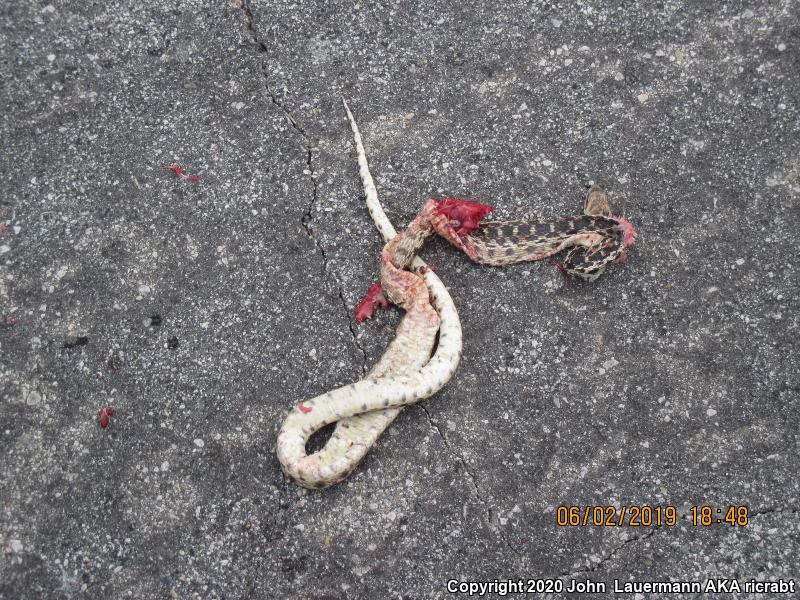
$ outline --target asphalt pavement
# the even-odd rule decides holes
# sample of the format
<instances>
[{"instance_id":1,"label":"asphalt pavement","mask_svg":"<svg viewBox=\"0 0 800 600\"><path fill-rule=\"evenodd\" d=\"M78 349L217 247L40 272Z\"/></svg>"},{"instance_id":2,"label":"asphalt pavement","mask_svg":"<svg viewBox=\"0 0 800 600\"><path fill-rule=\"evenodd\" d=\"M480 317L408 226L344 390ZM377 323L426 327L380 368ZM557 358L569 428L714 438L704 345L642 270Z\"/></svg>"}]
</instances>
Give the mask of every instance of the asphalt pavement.
<instances>
[{"instance_id":1,"label":"asphalt pavement","mask_svg":"<svg viewBox=\"0 0 800 600\"><path fill-rule=\"evenodd\" d=\"M798 220L800 216L800 8L796 2L451 2L79 2L3 3L0 19L0 598L293 598L324 599L468 597L469 581L493 598L522 581L531 598L796 598L800 569ZM377 276L381 241L367 214L341 94L347 97L361 128L380 198L395 226L402 227L431 195L466 197L495 205L498 219L533 213L545 218L579 213L586 184L599 182L640 234L628 260L593 283L568 280L549 263L527 263L501 268L474 265L441 239L423 251L454 297L464 328L464 356L455 378L437 396L404 411L352 476L327 491L305 491L283 477L275 456L276 430L293 404L358 379L379 359L401 317L396 309L356 324L351 310ZM683 596L662 588L613 590L635 582L684 582ZM752 581L794 588L744 587Z\"/></svg>"}]
</instances>

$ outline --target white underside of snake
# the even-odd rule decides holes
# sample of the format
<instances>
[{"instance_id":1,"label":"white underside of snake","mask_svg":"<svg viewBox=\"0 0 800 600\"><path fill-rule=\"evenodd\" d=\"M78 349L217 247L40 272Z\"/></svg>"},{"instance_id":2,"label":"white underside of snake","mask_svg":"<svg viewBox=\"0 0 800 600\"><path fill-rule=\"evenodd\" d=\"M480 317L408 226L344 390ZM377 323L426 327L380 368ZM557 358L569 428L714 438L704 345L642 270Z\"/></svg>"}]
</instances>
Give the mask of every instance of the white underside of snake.
<instances>
[{"instance_id":1,"label":"white underside of snake","mask_svg":"<svg viewBox=\"0 0 800 600\"><path fill-rule=\"evenodd\" d=\"M563 264L567 273L594 280L611 263L625 260L627 247L635 241L635 230L625 218L613 217L605 195L597 185L587 192L583 215L548 222L531 219L512 222L479 223L492 208L459 199L428 200L412 223L398 235L381 206L369 169L359 129L346 101L342 99L354 137L360 173L369 213L386 243L381 255L381 289L389 300L406 311L386 352L363 380L339 388L298 404L286 418L277 436L276 451L283 472L304 488L323 488L341 481L354 469L405 405L413 404L438 392L456 372L462 351L462 330L456 307L440 278L416 255L427 239L437 232L477 262L499 266L524 260L536 260L570 249ZM335 421L337 426L323 449L309 455L305 448L312 433ZM377 303L386 304L379 287L374 285L361 307L361 318L368 315Z\"/></svg>"}]
</instances>

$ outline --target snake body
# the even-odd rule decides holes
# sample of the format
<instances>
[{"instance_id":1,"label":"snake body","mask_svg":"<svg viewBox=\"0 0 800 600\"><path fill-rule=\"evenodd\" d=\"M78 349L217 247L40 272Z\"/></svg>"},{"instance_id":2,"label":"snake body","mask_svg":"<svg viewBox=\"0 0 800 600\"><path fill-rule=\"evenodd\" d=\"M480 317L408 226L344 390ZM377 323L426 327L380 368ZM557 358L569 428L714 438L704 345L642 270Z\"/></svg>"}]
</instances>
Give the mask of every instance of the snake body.
<instances>
[{"instance_id":1,"label":"snake body","mask_svg":"<svg viewBox=\"0 0 800 600\"><path fill-rule=\"evenodd\" d=\"M388 290L398 289L396 296L389 292L393 301L404 303L407 310L398 328L396 337L365 379L337 389L300 404L289 413L277 437L276 452L283 471L301 486L311 488L327 487L344 479L357 465L382 433L399 413L400 407L436 393L455 373L461 356L462 332L457 310L444 284L416 253L432 232L419 220L418 227L410 226L399 237L379 202L358 127L344 97L343 102L352 129L368 211L387 245L381 255L383 287ZM337 427L324 447L312 455L306 454L305 445L315 431L334 421ZM432 358L431 352L438 329L439 340ZM409 266L420 275L402 270ZM411 284L408 293L404 292L406 284ZM395 261L391 260L393 252L398 254Z\"/></svg>"},{"instance_id":2,"label":"snake body","mask_svg":"<svg viewBox=\"0 0 800 600\"><path fill-rule=\"evenodd\" d=\"M277 437L276 451L283 472L304 488L323 488L341 481L354 469L404 406L429 397L442 388L457 370L462 348L462 334L458 312L444 284L416 254L433 234L438 233L476 262L499 266L527 260L538 260L569 249L562 268L569 274L588 279L597 278L609 264L625 260L627 247L635 241L635 229L625 218L612 216L606 195L599 186L592 186L585 197L584 214L548 222L530 218L516 221L480 223L493 208L463 199L429 199L407 228L398 235L378 201L377 192L368 167L360 132L346 101L342 99L354 137L360 173L369 213L386 243L382 251L380 288L388 299L406 311L394 339L383 356L363 380L336 389L300 403L286 417ZM305 448L312 433L335 421L337 427L321 451L308 455ZM373 307L377 301L385 302L376 285L368 295Z\"/></svg>"}]
</instances>

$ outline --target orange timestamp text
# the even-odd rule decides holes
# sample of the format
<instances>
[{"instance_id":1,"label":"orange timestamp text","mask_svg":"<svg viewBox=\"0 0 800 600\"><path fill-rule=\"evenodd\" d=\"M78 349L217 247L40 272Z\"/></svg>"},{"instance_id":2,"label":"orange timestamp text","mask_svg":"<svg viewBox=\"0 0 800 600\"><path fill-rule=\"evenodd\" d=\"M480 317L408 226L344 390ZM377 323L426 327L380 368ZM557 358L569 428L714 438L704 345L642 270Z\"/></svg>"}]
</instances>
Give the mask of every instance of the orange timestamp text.
<instances>
[{"instance_id":1,"label":"orange timestamp text","mask_svg":"<svg viewBox=\"0 0 800 600\"><path fill-rule=\"evenodd\" d=\"M676 526L680 518L686 520L694 526L728 525L733 526L747 526L749 522L749 511L746 505L733 505L722 507L705 505L691 506L687 512L680 514L676 506L668 505L570 505L561 505L556 508L556 522L558 526L569 527L597 526L601 527L616 526L645 527Z\"/></svg>"}]
</instances>

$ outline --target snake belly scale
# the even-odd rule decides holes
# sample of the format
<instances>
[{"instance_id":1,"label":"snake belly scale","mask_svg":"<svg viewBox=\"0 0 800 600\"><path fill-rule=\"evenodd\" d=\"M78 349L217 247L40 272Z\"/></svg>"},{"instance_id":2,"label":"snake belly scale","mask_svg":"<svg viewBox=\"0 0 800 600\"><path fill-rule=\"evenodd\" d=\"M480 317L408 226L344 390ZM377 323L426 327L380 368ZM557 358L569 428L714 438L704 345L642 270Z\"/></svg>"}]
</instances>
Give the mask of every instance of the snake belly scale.
<instances>
[{"instance_id":1,"label":"snake belly scale","mask_svg":"<svg viewBox=\"0 0 800 600\"><path fill-rule=\"evenodd\" d=\"M439 391L456 372L461 356L462 332L458 312L443 282L416 254L434 233L442 236L476 262L499 266L521 261L537 260L568 250L562 269L569 274L586 279L596 279L610 264L627 259L627 249L636 239L635 229L625 218L613 216L606 195L599 186L591 186L584 202L584 214L551 221L532 219L502 222L480 222L493 208L471 201L451 198L427 200L413 221L398 235L379 202L358 127L345 99L341 98L354 138L361 178L370 215L386 243L380 256L381 272L380 286L373 286L362 304L361 318L370 316L377 297L384 306L387 299L405 310L393 342L365 378L295 405L283 423L277 437L276 452L283 472L302 487L321 488L340 482L355 468L403 407L429 397ZM311 435L326 425L336 422L334 432L321 450L307 455L306 446Z\"/></svg>"}]
</instances>

